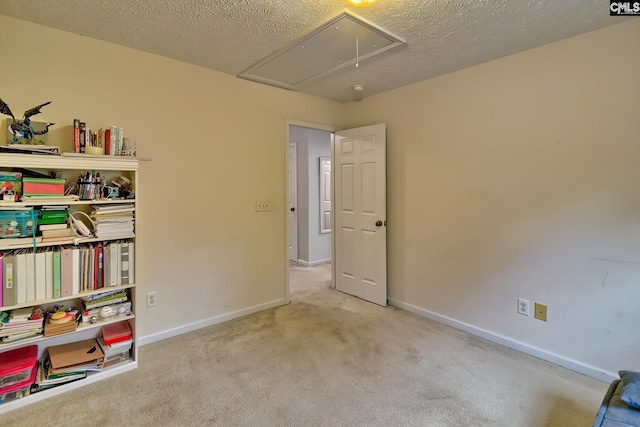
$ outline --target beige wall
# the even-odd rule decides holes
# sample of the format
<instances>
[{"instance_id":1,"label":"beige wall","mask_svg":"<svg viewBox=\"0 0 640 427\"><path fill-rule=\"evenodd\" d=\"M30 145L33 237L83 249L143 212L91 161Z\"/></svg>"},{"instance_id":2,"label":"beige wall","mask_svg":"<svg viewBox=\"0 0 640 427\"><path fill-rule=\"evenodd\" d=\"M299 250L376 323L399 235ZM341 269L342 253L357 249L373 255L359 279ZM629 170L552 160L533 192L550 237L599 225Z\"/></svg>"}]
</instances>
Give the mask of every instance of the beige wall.
<instances>
[{"instance_id":1,"label":"beige wall","mask_svg":"<svg viewBox=\"0 0 640 427\"><path fill-rule=\"evenodd\" d=\"M0 16L0 58L0 95L17 115L42 102L53 101L38 118L59 123L51 131L49 142L64 145L71 140L71 126L74 118L81 118L93 129L116 124L124 128L125 134L137 139L139 156L150 157L152 161L141 165L140 208L138 214L138 292L143 296L149 291L157 291L158 306L149 310L142 299L138 307L140 335L149 336L262 304L285 301L285 118L329 124L338 127L342 126L343 106L335 102L238 79L233 76L88 38ZM272 212L255 213L255 199L271 201Z\"/></svg>"},{"instance_id":2,"label":"beige wall","mask_svg":"<svg viewBox=\"0 0 640 427\"><path fill-rule=\"evenodd\" d=\"M634 20L368 98L345 106L345 125L350 128L384 121L388 130L388 253L389 295L393 302L421 313L522 348L609 373L622 369L640 369L640 335L637 330L640 320L640 150L638 115L640 108L640 49L640 21ZM517 297L548 304L548 322L516 314Z\"/></svg>"}]
</instances>

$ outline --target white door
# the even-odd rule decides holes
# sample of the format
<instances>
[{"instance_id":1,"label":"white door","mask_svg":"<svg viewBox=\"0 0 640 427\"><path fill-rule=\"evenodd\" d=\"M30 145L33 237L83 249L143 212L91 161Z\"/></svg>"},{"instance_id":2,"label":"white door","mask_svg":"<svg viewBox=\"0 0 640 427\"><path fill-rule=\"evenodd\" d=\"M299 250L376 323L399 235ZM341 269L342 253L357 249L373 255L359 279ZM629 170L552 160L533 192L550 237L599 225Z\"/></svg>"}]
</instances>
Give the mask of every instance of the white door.
<instances>
[{"instance_id":1,"label":"white door","mask_svg":"<svg viewBox=\"0 0 640 427\"><path fill-rule=\"evenodd\" d=\"M297 145L294 143L290 143L289 146L288 163L289 167L288 172L288 193L289 197L288 204L288 216L289 238L288 245L289 261L297 262L298 257L297 244L297 160Z\"/></svg>"},{"instance_id":2,"label":"white door","mask_svg":"<svg viewBox=\"0 0 640 427\"><path fill-rule=\"evenodd\" d=\"M387 304L386 252L386 124L379 124L365 127L336 132L335 136L334 169L335 187L334 207L335 273L336 289L383 306Z\"/></svg>"}]
</instances>

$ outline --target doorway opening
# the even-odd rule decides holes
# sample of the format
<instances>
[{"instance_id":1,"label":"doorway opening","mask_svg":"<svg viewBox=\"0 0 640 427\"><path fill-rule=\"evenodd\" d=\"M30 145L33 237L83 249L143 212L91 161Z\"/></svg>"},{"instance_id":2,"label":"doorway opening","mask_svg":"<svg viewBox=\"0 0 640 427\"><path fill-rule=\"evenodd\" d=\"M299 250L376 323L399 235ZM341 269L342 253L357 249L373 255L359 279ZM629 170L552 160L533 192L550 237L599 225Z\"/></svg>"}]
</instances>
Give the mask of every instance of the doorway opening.
<instances>
[{"instance_id":1,"label":"doorway opening","mask_svg":"<svg viewBox=\"0 0 640 427\"><path fill-rule=\"evenodd\" d=\"M287 225L287 258L286 281L286 298L288 303L292 268L298 270L308 267L322 266L322 270L331 269L331 282L333 283L332 261L333 253L333 234L331 230L331 200L332 194L330 166L333 155L333 136L336 129L328 126L286 119L287 179L286 185L288 206Z\"/></svg>"},{"instance_id":2,"label":"doorway opening","mask_svg":"<svg viewBox=\"0 0 640 427\"><path fill-rule=\"evenodd\" d=\"M287 199L292 203L293 188L296 187L295 204L290 210L298 226L295 231L297 241L290 240L294 233L287 226L287 249L290 254L294 245L298 255L294 260L298 265L302 261L309 266L319 263L326 263L328 253L331 267L331 287L352 295L383 306L387 306L386 207L386 125L382 123L338 131L334 129L293 122L286 120L287 175ZM317 236L329 244L328 252L324 252L318 260L304 261L302 257L311 255L311 249L308 238ZM317 131L330 138L329 158L325 152L311 151L309 142ZM305 172L295 174L304 184L290 182L294 174L289 172L289 157L295 152L297 165L306 164ZM289 303L289 253L286 262L285 302ZM329 175L330 181L323 192L324 199L320 197L320 179L322 174ZM328 213L324 206L327 201L329 206ZM287 223L291 223L291 216L287 215ZM295 143L295 150L289 145Z\"/></svg>"}]
</instances>

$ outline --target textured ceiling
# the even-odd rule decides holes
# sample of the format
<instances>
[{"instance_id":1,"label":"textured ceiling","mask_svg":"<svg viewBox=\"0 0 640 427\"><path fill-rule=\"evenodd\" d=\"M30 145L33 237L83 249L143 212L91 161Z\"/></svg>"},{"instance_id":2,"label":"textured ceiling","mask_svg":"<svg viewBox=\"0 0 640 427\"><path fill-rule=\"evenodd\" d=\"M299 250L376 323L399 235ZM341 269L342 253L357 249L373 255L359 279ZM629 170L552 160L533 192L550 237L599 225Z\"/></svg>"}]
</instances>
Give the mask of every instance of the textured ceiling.
<instances>
[{"instance_id":1,"label":"textured ceiling","mask_svg":"<svg viewBox=\"0 0 640 427\"><path fill-rule=\"evenodd\" d=\"M406 40L407 44L361 62L359 67L348 67L300 86L296 90L343 102L354 99L351 86L355 83L365 84L364 97L484 62L619 22L625 18L609 17L608 2L601 0L381 0L366 9L353 7L341 0L84 0L0 0L1 14L153 53L236 75L346 10Z\"/></svg>"}]
</instances>

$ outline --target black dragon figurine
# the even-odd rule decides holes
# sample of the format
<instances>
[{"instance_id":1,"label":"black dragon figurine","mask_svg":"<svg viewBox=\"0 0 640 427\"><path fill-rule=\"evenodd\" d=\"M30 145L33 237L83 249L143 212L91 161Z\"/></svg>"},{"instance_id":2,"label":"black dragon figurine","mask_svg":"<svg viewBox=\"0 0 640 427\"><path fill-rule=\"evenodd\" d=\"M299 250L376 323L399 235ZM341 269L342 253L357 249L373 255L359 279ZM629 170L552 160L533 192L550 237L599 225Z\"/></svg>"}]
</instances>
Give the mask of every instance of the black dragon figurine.
<instances>
[{"instance_id":1,"label":"black dragon figurine","mask_svg":"<svg viewBox=\"0 0 640 427\"><path fill-rule=\"evenodd\" d=\"M30 109L24 112L23 120L16 120L8 105L0 97L0 113L11 116L12 122L8 127L13 136L12 144L19 143L21 139L25 140L24 143L33 143L36 135L42 135L48 132L49 127L54 125L56 123L47 123L45 129L39 130L34 129L31 125L31 121L30 117L40 113L41 108L51 103L50 101Z\"/></svg>"}]
</instances>

